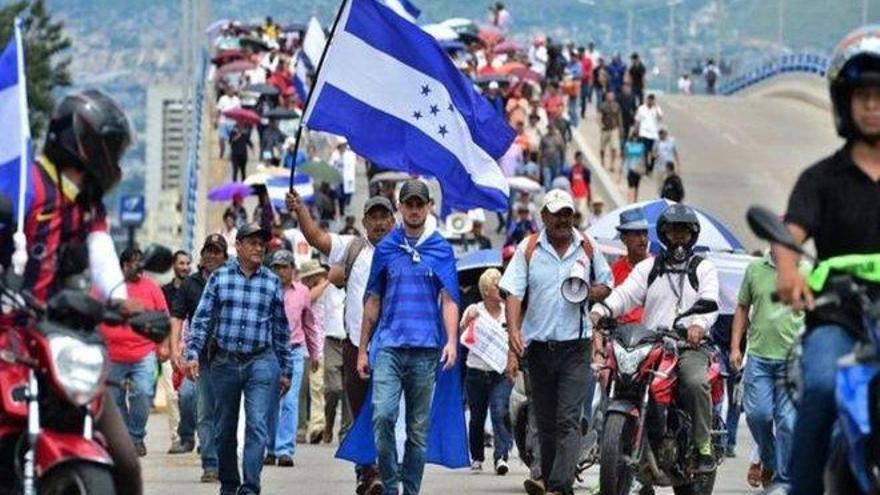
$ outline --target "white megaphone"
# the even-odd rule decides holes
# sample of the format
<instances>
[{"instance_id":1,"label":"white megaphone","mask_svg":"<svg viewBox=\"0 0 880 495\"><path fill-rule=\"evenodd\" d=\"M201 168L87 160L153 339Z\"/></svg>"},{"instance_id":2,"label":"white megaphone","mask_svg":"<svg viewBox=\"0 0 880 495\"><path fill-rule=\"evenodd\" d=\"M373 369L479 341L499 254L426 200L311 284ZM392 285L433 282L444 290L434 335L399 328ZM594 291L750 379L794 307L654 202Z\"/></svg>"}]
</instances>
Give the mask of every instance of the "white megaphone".
<instances>
[{"instance_id":1,"label":"white megaphone","mask_svg":"<svg viewBox=\"0 0 880 495\"><path fill-rule=\"evenodd\" d=\"M569 302L575 304L580 304L585 302L589 295L590 284L587 278L585 262L583 260L579 260L572 265L569 276L563 282L561 288L561 292L564 299Z\"/></svg>"}]
</instances>

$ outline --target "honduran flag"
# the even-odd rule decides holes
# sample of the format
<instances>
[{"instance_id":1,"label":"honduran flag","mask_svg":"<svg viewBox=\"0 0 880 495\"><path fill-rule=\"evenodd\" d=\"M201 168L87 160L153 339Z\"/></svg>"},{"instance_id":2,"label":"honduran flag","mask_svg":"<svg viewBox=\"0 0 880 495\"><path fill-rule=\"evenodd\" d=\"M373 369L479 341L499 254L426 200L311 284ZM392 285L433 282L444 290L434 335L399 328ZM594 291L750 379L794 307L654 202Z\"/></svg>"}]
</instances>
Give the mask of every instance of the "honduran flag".
<instances>
[{"instance_id":1,"label":"honduran flag","mask_svg":"<svg viewBox=\"0 0 880 495\"><path fill-rule=\"evenodd\" d=\"M16 21L13 35L0 56L0 194L4 195L12 204L13 218L19 226L19 229L23 228L23 216L26 209L26 203L33 194L32 186L27 179L31 157L31 144L27 106L26 83L24 68L24 58L19 21Z\"/></svg>"}]
</instances>

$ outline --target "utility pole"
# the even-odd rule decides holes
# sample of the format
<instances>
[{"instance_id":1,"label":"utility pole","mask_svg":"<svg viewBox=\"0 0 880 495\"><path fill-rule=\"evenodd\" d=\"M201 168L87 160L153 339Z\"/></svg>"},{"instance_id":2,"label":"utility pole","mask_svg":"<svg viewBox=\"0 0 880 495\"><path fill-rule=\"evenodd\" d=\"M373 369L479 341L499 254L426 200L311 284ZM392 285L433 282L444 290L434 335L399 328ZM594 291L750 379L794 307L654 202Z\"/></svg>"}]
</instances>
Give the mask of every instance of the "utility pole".
<instances>
[{"instance_id":1,"label":"utility pole","mask_svg":"<svg viewBox=\"0 0 880 495\"><path fill-rule=\"evenodd\" d=\"M633 53L633 8L631 2L627 8L627 53Z\"/></svg>"},{"instance_id":2,"label":"utility pole","mask_svg":"<svg viewBox=\"0 0 880 495\"><path fill-rule=\"evenodd\" d=\"M670 0L667 4L669 11L669 28L668 51L668 64L666 89L667 93L671 93L674 75L677 71L677 62L675 56L675 6L683 2L683 0Z\"/></svg>"},{"instance_id":3,"label":"utility pole","mask_svg":"<svg viewBox=\"0 0 880 495\"><path fill-rule=\"evenodd\" d=\"M784 26L785 4L784 0L778 0L778 43L780 50L784 50L785 46L784 37Z\"/></svg>"},{"instance_id":4,"label":"utility pole","mask_svg":"<svg viewBox=\"0 0 880 495\"><path fill-rule=\"evenodd\" d=\"M862 0L862 15L861 22L862 26L864 26L868 24L868 0Z\"/></svg>"}]
</instances>

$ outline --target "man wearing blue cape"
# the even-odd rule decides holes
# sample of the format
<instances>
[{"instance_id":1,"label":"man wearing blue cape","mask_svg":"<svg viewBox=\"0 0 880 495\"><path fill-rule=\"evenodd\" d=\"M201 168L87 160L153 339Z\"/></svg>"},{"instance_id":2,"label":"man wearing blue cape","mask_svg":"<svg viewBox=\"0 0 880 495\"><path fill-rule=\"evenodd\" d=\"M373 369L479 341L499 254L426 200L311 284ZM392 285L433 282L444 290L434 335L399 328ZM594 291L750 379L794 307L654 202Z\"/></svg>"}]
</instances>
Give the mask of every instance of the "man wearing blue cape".
<instances>
[{"instance_id":1,"label":"man wearing blue cape","mask_svg":"<svg viewBox=\"0 0 880 495\"><path fill-rule=\"evenodd\" d=\"M426 230L425 223L432 202L427 185L419 180L409 180L401 187L399 199L402 224L386 236L376 248L367 287L357 367L361 377L372 377L370 398L336 455L356 462L368 462L377 457L381 480L374 480L365 493L370 495L397 494L401 483L404 495L419 494L425 461L456 468L468 466L467 442L459 376L456 369L459 288L452 248L436 230ZM405 399L407 440L402 464L398 463L395 433L401 393Z\"/></svg>"}]
</instances>

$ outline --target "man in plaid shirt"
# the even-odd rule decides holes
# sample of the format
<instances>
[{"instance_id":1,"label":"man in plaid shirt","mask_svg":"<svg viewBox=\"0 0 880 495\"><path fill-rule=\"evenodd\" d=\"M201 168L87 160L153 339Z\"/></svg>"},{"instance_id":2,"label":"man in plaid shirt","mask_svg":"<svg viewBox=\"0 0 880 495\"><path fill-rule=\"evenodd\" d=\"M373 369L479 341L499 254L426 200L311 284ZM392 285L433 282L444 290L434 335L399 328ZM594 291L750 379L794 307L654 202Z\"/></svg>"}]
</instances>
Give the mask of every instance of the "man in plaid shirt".
<instances>
[{"instance_id":1,"label":"man in plaid shirt","mask_svg":"<svg viewBox=\"0 0 880 495\"><path fill-rule=\"evenodd\" d=\"M279 278L261 264L269 233L254 223L240 228L236 237L237 259L229 262L217 270L208 281L191 325L191 335L187 350L187 372L192 380L200 373L198 357L202 349L216 347L216 354L209 360L210 376L216 399L216 428L221 494L259 494L263 456L267 442L267 420L270 409L276 403L279 386L282 396L289 389L291 373L290 335ZM243 483L238 471L236 435L241 395L245 397L246 431L242 469Z\"/></svg>"}]
</instances>

